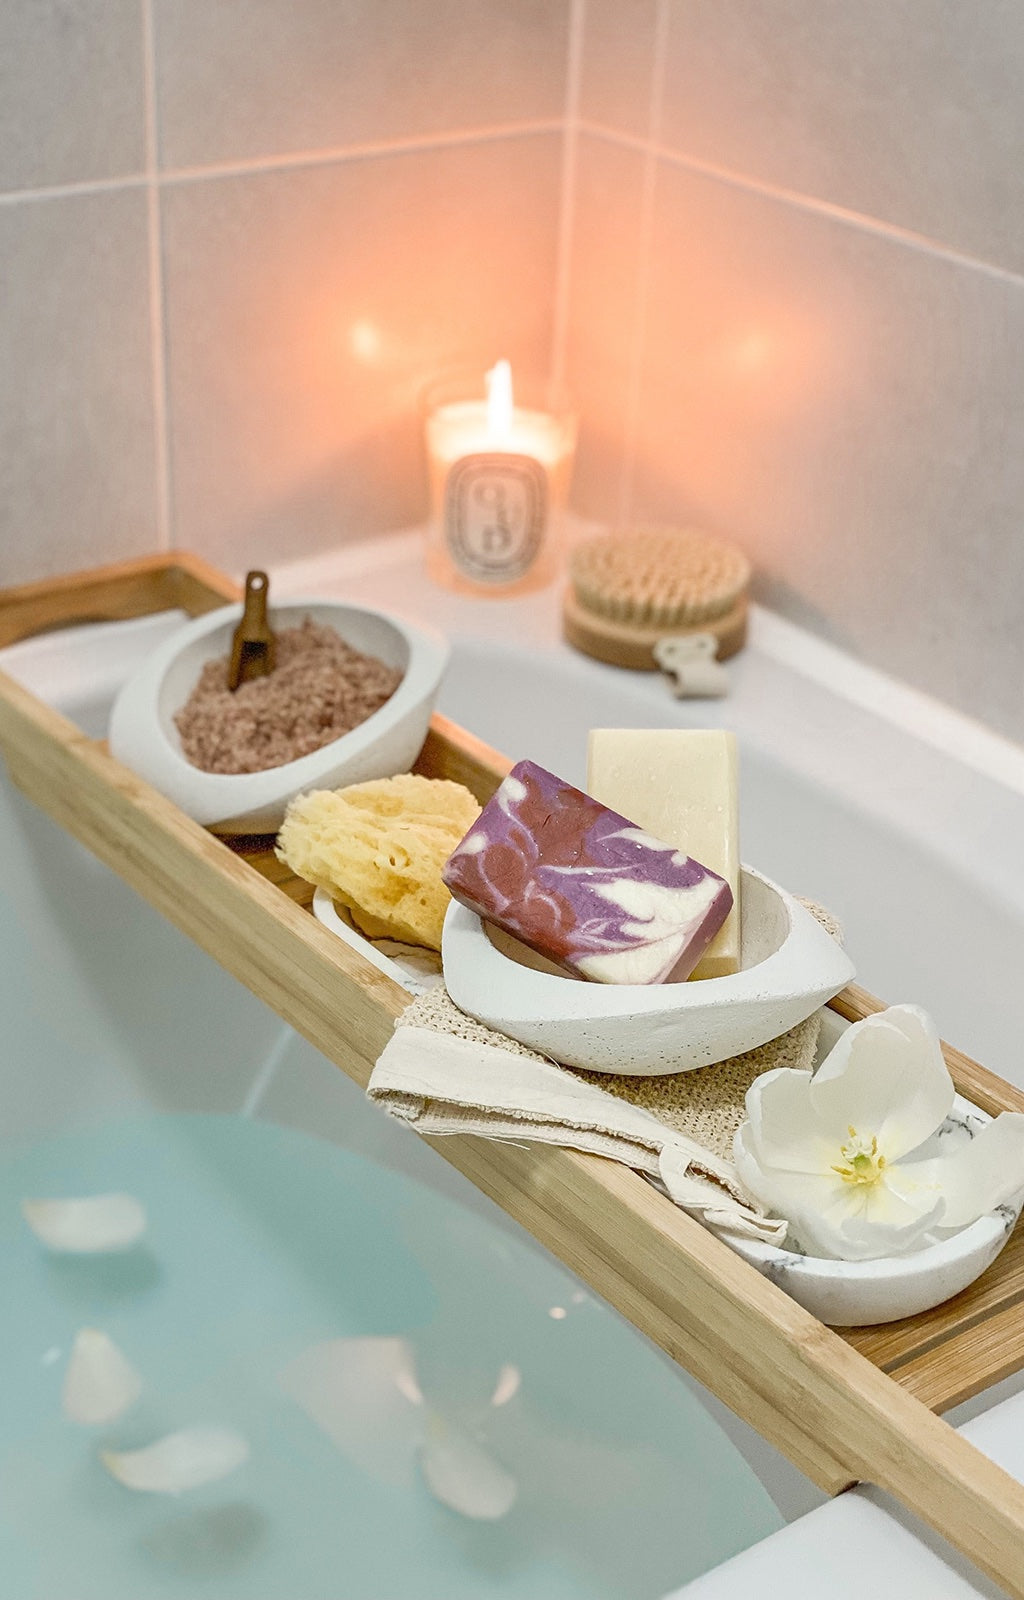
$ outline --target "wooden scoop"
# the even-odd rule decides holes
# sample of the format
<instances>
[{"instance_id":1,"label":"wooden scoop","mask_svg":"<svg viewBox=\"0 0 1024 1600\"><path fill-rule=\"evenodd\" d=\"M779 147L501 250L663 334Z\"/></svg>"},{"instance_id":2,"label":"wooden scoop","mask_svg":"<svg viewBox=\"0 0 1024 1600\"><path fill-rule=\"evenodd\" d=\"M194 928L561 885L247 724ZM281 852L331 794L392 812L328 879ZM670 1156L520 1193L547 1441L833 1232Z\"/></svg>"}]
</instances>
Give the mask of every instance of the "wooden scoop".
<instances>
[{"instance_id":1,"label":"wooden scoop","mask_svg":"<svg viewBox=\"0 0 1024 1600\"><path fill-rule=\"evenodd\" d=\"M275 637L269 625L267 614L269 580L265 571L251 570L246 575L243 616L233 635L228 674L228 687L233 692L244 682L273 673L275 663Z\"/></svg>"}]
</instances>

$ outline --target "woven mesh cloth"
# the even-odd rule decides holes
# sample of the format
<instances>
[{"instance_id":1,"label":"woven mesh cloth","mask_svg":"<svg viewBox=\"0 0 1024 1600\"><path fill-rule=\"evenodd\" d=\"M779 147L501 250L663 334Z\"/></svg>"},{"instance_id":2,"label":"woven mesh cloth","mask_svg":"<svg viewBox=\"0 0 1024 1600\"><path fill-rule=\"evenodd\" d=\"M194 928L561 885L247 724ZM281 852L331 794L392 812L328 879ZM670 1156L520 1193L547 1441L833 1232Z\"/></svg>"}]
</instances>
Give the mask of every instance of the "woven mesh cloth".
<instances>
[{"instance_id":1,"label":"woven mesh cloth","mask_svg":"<svg viewBox=\"0 0 1024 1600\"><path fill-rule=\"evenodd\" d=\"M761 1074L779 1067L812 1070L821 1024L820 1011L781 1036L747 1052L705 1068L652 1077L610 1075L566 1067L561 1069L605 1092L642 1109L722 1159L731 1162L734 1135L745 1115L745 1095L752 1082ZM457 1007L442 985L418 997L405 1011L396 1025L419 1027L498 1047L537 1060L547 1059L536 1052L470 1018ZM806 899L803 903L834 938L841 939L839 925L829 912Z\"/></svg>"}]
</instances>

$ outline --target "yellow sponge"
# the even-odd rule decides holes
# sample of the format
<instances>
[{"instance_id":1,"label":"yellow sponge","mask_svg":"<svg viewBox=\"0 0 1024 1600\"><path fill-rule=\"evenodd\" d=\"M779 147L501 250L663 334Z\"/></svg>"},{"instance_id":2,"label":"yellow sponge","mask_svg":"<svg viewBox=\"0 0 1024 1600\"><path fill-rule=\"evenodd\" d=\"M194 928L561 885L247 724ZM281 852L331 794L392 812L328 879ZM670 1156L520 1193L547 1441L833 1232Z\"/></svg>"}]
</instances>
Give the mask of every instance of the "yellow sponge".
<instances>
[{"instance_id":1,"label":"yellow sponge","mask_svg":"<svg viewBox=\"0 0 1024 1600\"><path fill-rule=\"evenodd\" d=\"M333 791L316 791L296 797L290 804L279 835L277 855L299 876L327 890L348 911L361 931L371 938L387 937L440 950L442 927L450 896L440 877L441 866L480 815L480 806L470 791L456 782L402 774Z\"/></svg>"}]
</instances>

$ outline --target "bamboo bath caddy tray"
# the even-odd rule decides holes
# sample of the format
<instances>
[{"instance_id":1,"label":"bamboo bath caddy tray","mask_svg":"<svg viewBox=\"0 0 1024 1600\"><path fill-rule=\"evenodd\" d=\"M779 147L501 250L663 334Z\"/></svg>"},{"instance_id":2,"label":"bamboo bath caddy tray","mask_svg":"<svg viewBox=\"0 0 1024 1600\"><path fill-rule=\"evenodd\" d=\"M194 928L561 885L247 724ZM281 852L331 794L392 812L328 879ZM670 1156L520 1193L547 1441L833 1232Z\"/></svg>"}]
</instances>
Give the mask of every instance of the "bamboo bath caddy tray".
<instances>
[{"instance_id":1,"label":"bamboo bath caddy tray","mask_svg":"<svg viewBox=\"0 0 1024 1600\"><path fill-rule=\"evenodd\" d=\"M1024 1367L1024 1226L1018 1226L1000 1257L972 1287L933 1311L877 1328L829 1330L637 1175L609 1160L539 1145L524 1148L466 1137L435 1140L434 1147L654 1342L782 1451L819 1486L832 1495L861 1480L881 1487L956 1546L1011 1594L1024 1600L1024 1487L941 1420L942 1412ZM0 672L0 749L19 788L362 1087L409 996L316 921L310 911L313 890L277 862L268 839L218 840L108 755L104 746ZM128 618L177 607L196 615L240 596L235 585L191 554L157 556L0 592L0 648L41 631L88 621ZM484 801L511 763L448 720L436 715L415 769L427 776L456 778ZM989 1113L1024 1109L1024 1095L953 1049L944 1047L957 1090ZM882 1007L871 995L851 986L831 1003L840 1015L854 1021Z\"/></svg>"}]
</instances>

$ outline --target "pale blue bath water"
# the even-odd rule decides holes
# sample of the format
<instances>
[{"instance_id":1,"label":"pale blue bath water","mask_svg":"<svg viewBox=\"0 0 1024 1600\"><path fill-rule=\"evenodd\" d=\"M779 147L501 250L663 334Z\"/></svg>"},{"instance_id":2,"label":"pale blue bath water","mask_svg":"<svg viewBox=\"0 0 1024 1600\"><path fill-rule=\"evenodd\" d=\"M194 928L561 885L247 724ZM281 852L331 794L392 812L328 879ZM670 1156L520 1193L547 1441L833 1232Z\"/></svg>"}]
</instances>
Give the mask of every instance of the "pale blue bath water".
<instances>
[{"instance_id":1,"label":"pale blue bath water","mask_svg":"<svg viewBox=\"0 0 1024 1600\"><path fill-rule=\"evenodd\" d=\"M232 1117L153 1115L51 1139L0 1160L0 1594L11 1600L492 1600L651 1600L779 1527L780 1516L733 1446L665 1362L548 1258L445 1197L333 1145L276 1126ZM251 1444L249 1461L224 1480L175 1497L133 1493L111 1479L97 1459L100 1448L135 1448L178 1428L202 1423L238 1429ZM415 1373L413 1400L364 1388L354 1400L362 1419L316 1418L317 1399L300 1404L287 1377L314 1344L384 1336L404 1338ZM416 1431L427 1412L473 1436L520 1485L512 1510L497 1522L472 1522L433 1499L417 1466ZM150 1223L143 1243L123 1255L75 1257L48 1254L20 1218L21 1199L129 1190L145 1203ZM61 1388L71 1341L81 1326L100 1327L116 1342L145 1380L143 1396L119 1422L99 1429L77 1426L61 1415Z\"/></svg>"}]
</instances>

